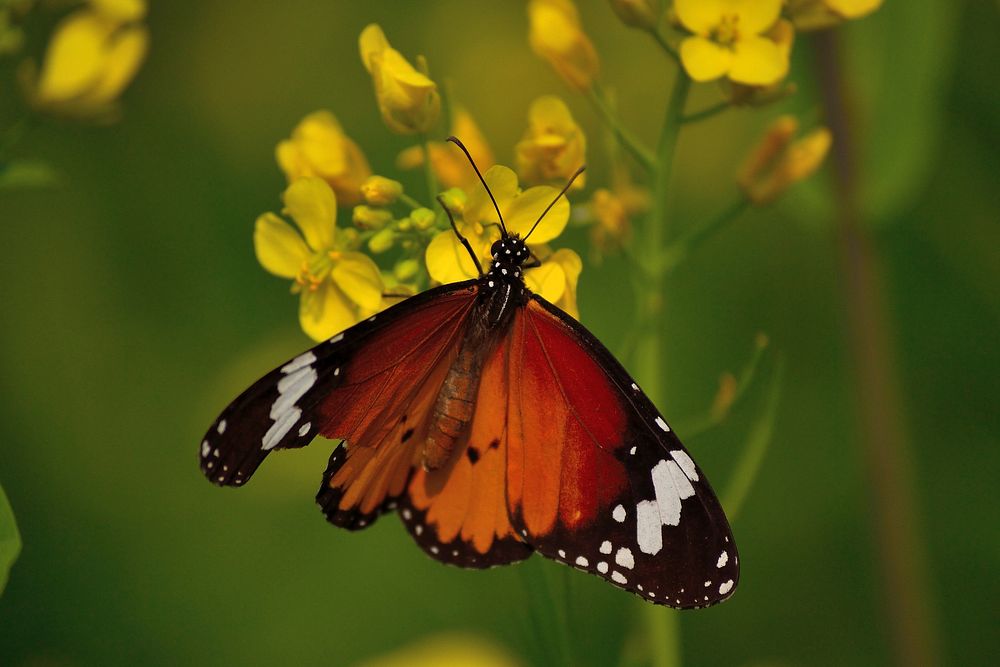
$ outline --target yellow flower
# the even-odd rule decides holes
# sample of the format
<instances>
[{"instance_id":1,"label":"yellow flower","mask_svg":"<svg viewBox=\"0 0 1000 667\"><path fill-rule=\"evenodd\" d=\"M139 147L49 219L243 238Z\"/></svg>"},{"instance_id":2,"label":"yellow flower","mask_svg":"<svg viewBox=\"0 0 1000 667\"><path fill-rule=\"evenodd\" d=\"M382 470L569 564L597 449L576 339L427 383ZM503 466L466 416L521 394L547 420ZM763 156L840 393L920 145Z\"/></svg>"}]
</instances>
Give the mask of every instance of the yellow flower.
<instances>
[{"instance_id":1,"label":"yellow flower","mask_svg":"<svg viewBox=\"0 0 1000 667\"><path fill-rule=\"evenodd\" d=\"M334 192L324 180L311 176L292 181L283 194L284 213L296 223L298 230L273 213L265 213L257 219L254 232L254 246L258 260L265 269L277 276L294 280L292 291L300 295L299 321L306 334L316 340L323 340L363 319L369 317L385 307L383 299L384 287L381 274L372 259L363 253L354 251L347 230L338 235L336 227L337 201Z\"/></svg>"},{"instance_id":2,"label":"yellow flower","mask_svg":"<svg viewBox=\"0 0 1000 667\"><path fill-rule=\"evenodd\" d=\"M550 186L538 186L520 191L515 173L506 166L496 165L485 172L484 177L496 199L509 232L524 237L544 210L560 191ZM484 267L488 264L491 258L489 251L493 242L500 238L497 213L479 180L464 193L464 201L458 210L453 210L459 230L467 237ZM425 258L431 278L441 284L477 277L475 266L465 249L452 231L441 231L433 238L426 251ZM569 220L570 204L561 196L532 234L529 240L532 246L546 243L560 236ZM463 197L448 196L445 201L454 203L462 201Z\"/></svg>"},{"instance_id":3,"label":"yellow flower","mask_svg":"<svg viewBox=\"0 0 1000 667\"><path fill-rule=\"evenodd\" d=\"M529 111L529 126L516 148L518 172L521 179L530 184L551 182L555 180L564 181L574 174L585 162L586 138L581 128L577 125L565 103L556 96L543 96L533 102ZM574 181L572 189L583 188L585 173Z\"/></svg>"},{"instance_id":4,"label":"yellow flower","mask_svg":"<svg viewBox=\"0 0 1000 667\"><path fill-rule=\"evenodd\" d=\"M577 287L579 276L582 270L582 261L577 253L569 249L562 249L552 252L545 246L532 250L543 263L538 267L526 269L524 275L527 286L534 292L560 308L576 319L580 319L577 303Z\"/></svg>"},{"instance_id":5,"label":"yellow flower","mask_svg":"<svg viewBox=\"0 0 1000 667\"><path fill-rule=\"evenodd\" d=\"M504 651L486 641L475 637L455 634L435 636L407 646L388 654L356 664L357 667L518 667L519 663L512 658Z\"/></svg>"},{"instance_id":6,"label":"yellow flower","mask_svg":"<svg viewBox=\"0 0 1000 667\"><path fill-rule=\"evenodd\" d=\"M530 45L537 55L547 60L554 69L572 86L580 90L587 90L598 73L599 63L595 48L582 29L576 8L570 0L531 0L528 5Z\"/></svg>"},{"instance_id":7,"label":"yellow flower","mask_svg":"<svg viewBox=\"0 0 1000 667\"><path fill-rule=\"evenodd\" d=\"M470 167L467 158L457 146L450 142L429 142L431 166L438 180L445 188L466 187L478 182L478 178ZM482 171L494 165L494 154L485 137L471 115L462 107L455 109L451 134L463 142ZM420 146L413 146L402 151L397 158L397 166L402 169L411 169L421 166L424 162L424 148Z\"/></svg>"},{"instance_id":8,"label":"yellow flower","mask_svg":"<svg viewBox=\"0 0 1000 667\"><path fill-rule=\"evenodd\" d=\"M737 175L737 182L748 198L754 203L760 205L773 201L794 184L805 179L818 169L828 152L832 142L832 136L828 128L820 128L793 142L799 128L799 122L792 116L781 116L770 126L761 140L748 156Z\"/></svg>"},{"instance_id":9,"label":"yellow flower","mask_svg":"<svg viewBox=\"0 0 1000 667\"><path fill-rule=\"evenodd\" d=\"M320 110L309 114L298 123L289 139L281 141L276 148L276 159L289 183L306 176L318 176L331 186L342 204L351 205L361 201L360 185L371 175L369 164L358 146L345 134L335 116L328 110Z\"/></svg>"},{"instance_id":10,"label":"yellow flower","mask_svg":"<svg viewBox=\"0 0 1000 667\"><path fill-rule=\"evenodd\" d=\"M381 28L376 24L370 24L362 32L359 39L359 45L362 62L372 77L377 101L383 120L390 129L401 134L410 134L426 132L436 123L440 110L440 97L435 83L428 76L414 68L399 52L390 46Z\"/></svg>"},{"instance_id":11,"label":"yellow flower","mask_svg":"<svg viewBox=\"0 0 1000 667\"><path fill-rule=\"evenodd\" d=\"M605 188L599 188L593 194L589 203L590 212L593 218L593 223L590 228L589 235L592 244L598 254L620 249L627 241L631 233L630 216L624 201L613 192Z\"/></svg>"},{"instance_id":12,"label":"yellow flower","mask_svg":"<svg viewBox=\"0 0 1000 667\"><path fill-rule=\"evenodd\" d=\"M786 0L787 11L796 28L803 31L808 31L826 28L839 24L846 20L851 20L861 18L875 12L882 4L882 0Z\"/></svg>"},{"instance_id":13,"label":"yellow flower","mask_svg":"<svg viewBox=\"0 0 1000 667\"><path fill-rule=\"evenodd\" d=\"M675 0L675 11L680 23L694 35L681 41L680 56L685 69L695 81L709 81L725 76L738 83L753 85L766 85L774 83L785 77L789 66L788 54L772 40L762 35L778 21L782 0Z\"/></svg>"},{"instance_id":14,"label":"yellow flower","mask_svg":"<svg viewBox=\"0 0 1000 667\"><path fill-rule=\"evenodd\" d=\"M146 55L149 38L147 28L135 22L145 14L145 3L107 0L94 0L91 5L69 15L58 24L48 45L40 74L32 63L27 63L21 72L30 104L42 110L76 116L102 116L112 112L117 99L136 74Z\"/></svg>"},{"instance_id":15,"label":"yellow flower","mask_svg":"<svg viewBox=\"0 0 1000 667\"><path fill-rule=\"evenodd\" d=\"M723 93L733 105L757 107L774 103L794 94L797 86L793 83L780 81L767 85L752 85L740 83L727 79L721 82ZM795 29L790 21L783 19L779 19L765 36L776 44L786 60L790 58L795 35Z\"/></svg>"},{"instance_id":16,"label":"yellow flower","mask_svg":"<svg viewBox=\"0 0 1000 667\"><path fill-rule=\"evenodd\" d=\"M366 203L376 206L387 206L393 204L403 193L403 187L399 182L379 175L373 175L366 179L359 188Z\"/></svg>"}]
</instances>

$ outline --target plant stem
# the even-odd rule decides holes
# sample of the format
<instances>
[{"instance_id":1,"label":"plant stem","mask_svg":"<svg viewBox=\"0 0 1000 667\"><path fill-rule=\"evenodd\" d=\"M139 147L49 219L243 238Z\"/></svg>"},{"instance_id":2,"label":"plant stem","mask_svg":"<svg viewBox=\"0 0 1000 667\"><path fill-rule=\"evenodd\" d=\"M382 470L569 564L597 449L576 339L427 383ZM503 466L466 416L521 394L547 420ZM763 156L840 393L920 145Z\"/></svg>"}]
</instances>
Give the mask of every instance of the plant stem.
<instances>
[{"instance_id":1,"label":"plant stem","mask_svg":"<svg viewBox=\"0 0 1000 667\"><path fill-rule=\"evenodd\" d=\"M728 101L722 101L699 111L693 112L684 116L680 121L685 124L694 123L707 119L727 110L732 108L732 104Z\"/></svg>"},{"instance_id":2,"label":"plant stem","mask_svg":"<svg viewBox=\"0 0 1000 667\"><path fill-rule=\"evenodd\" d=\"M677 64L680 65L680 60L678 54L668 42L660 30L652 27L648 32L665 53Z\"/></svg>"},{"instance_id":3,"label":"plant stem","mask_svg":"<svg viewBox=\"0 0 1000 667\"><path fill-rule=\"evenodd\" d=\"M820 89L829 125L835 138L832 155L840 272L850 352L852 356L862 451L873 495L873 526L881 568L885 611L888 617L895 664L918 667L942 664L927 582L925 547L920 534L908 440L903 423L903 400L896 380L894 342L887 306L880 258L860 208L857 148L853 142L854 117L849 102L852 96L842 69L840 48L834 30L816 34L815 42Z\"/></svg>"},{"instance_id":4,"label":"plant stem","mask_svg":"<svg viewBox=\"0 0 1000 667\"><path fill-rule=\"evenodd\" d=\"M621 144L647 172L652 172L656 166L656 159L652 152L641 143L622 122L615 111L608 102L604 92L596 84L587 91L587 97L602 117L609 128L614 132Z\"/></svg>"},{"instance_id":5,"label":"plant stem","mask_svg":"<svg viewBox=\"0 0 1000 667\"><path fill-rule=\"evenodd\" d=\"M679 70L674 81L671 96L667 106L657 151L657 168L654 173L652 195L653 207L642 229L639 250L643 254L646 268L654 266L664 247L667 231L670 187L672 178L674 158L684 109L691 83L686 74ZM645 390L655 403L662 400L662 325L665 271L657 270L644 281L646 286L639 303L641 333L637 347L635 369L640 376ZM642 608L650 644L653 667L676 667L681 664L679 627L677 614L672 610L647 604Z\"/></svg>"},{"instance_id":6,"label":"plant stem","mask_svg":"<svg viewBox=\"0 0 1000 667\"><path fill-rule=\"evenodd\" d=\"M747 198L743 197L729 206L721 214L693 226L667 247L660 256L652 268L658 270L669 272L673 270L689 257L690 253L706 240L735 220L747 210L751 203Z\"/></svg>"}]
</instances>

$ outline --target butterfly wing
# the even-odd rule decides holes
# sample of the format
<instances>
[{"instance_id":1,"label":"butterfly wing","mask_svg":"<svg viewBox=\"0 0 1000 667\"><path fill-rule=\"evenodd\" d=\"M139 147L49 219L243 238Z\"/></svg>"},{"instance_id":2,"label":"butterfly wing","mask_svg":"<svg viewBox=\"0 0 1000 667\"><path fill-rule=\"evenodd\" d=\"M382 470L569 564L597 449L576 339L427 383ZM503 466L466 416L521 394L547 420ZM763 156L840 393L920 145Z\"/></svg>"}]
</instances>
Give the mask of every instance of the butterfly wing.
<instances>
[{"instance_id":1,"label":"butterfly wing","mask_svg":"<svg viewBox=\"0 0 1000 667\"><path fill-rule=\"evenodd\" d=\"M602 577L653 602L680 608L708 606L730 597L738 579L738 557L728 522L708 481L654 406L605 347L575 320L536 295L514 320L510 340L506 446L508 510L515 529L530 546L547 556Z\"/></svg>"},{"instance_id":2,"label":"butterfly wing","mask_svg":"<svg viewBox=\"0 0 1000 667\"><path fill-rule=\"evenodd\" d=\"M465 326L477 292L475 280L438 287L413 297L337 335L275 369L252 385L223 411L206 433L200 448L202 473L217 485L242 486L272 450L307 445L317 434L347 440L350 447L340 446L334 451L318 499L332 522L349 527L363 527L403 490L413 464L407 456L413 447L389 447L394 441L404 444L414 435L405 424L407 418L418 428L440 386L433 386Z\"/></svg>"}]
</instances>

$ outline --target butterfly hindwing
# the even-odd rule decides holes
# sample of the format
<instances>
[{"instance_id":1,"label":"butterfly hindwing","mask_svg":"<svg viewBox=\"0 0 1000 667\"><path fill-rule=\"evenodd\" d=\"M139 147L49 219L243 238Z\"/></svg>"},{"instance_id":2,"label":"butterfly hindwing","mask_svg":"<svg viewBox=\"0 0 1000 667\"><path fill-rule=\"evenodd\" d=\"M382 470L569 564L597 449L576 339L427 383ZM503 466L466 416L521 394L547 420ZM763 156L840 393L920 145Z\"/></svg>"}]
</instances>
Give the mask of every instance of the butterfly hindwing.
<instances>
[{"instance_id":1,"label":"butterfly hindwing","mask_svg":"<svg viewBox=\"0 0 1000 667\"><path fill-rule=\"evenodd\" d=\"M511 334L511 371L508 414L508 503L515 527L532 547L546 556L587 571L654 602L682 608L712 605L730 596L738 580L738 559L728 523L711 487L671 429L627 373L595 337L562 311L537 296L517 316Z\"/></svg>"}]
</instances>

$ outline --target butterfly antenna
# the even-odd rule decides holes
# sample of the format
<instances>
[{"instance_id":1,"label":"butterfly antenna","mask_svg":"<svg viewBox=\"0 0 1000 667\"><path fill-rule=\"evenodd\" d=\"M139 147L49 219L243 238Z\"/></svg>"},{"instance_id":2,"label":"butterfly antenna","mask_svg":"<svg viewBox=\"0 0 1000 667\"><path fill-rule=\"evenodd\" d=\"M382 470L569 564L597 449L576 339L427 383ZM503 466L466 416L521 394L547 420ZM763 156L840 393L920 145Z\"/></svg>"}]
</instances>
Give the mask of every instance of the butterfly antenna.
<instances>
[{"instance_id":1,"label":"butterfly antenna","mask_svg":"<svg viewBox=\"0 0 1000 667\"><path fill-rule=\"evenodd\" d=\"M448 136L447 141L454 143L463 151L490 198L498 215L500 226L504 237L508 236L502 214L495 198L467 148L456 136Z\"/></svg>"},{"instance_id":2,"label":"butterfly antenna","mask_svg":"<svg viewBox=\"0 0 1000 667\"><path fill-rule=\"evenodd\" d=\"M568 190L579 175L580 176L584 171L586 166L581 166L569 179L568 181L559 193L544 210L523 239L525 242L531 234L549 211L563 195L565 195Z\"/></svg>"},{"instance_id":3,"label":"butterfly antenna","mask_svg":"<svg viewBox=\"0 0 1000 667\"><path fill-rule=\"evenodd\" d=\"M460 241L469 253L475 265L480 276L483 276L483 270L479 260L466 237L462 235L458 229L453 217L452 213L445 203L442 197L439 194L437 201L445 211L448 217L453 230Z\"/></svg>"}]
</instances>

